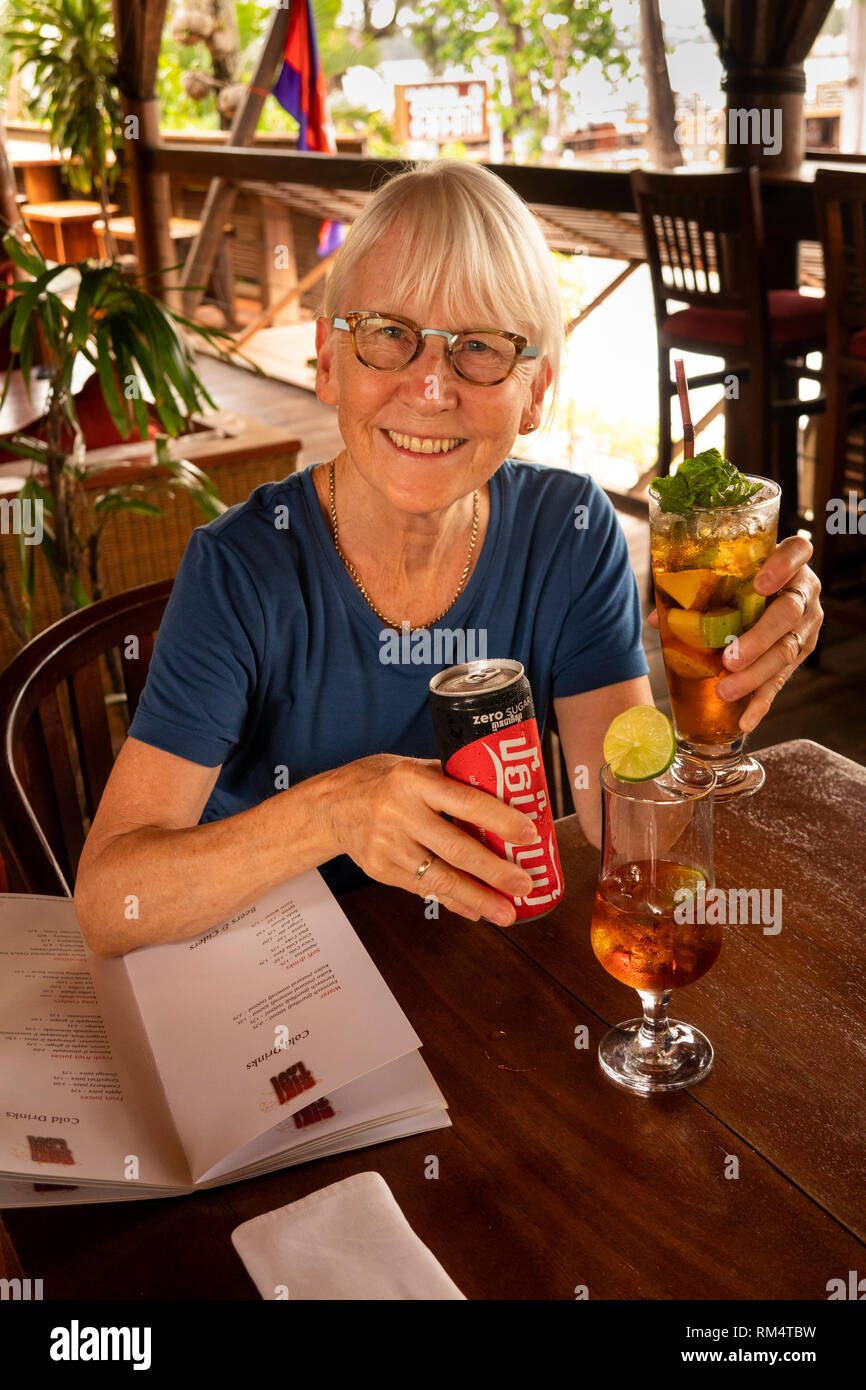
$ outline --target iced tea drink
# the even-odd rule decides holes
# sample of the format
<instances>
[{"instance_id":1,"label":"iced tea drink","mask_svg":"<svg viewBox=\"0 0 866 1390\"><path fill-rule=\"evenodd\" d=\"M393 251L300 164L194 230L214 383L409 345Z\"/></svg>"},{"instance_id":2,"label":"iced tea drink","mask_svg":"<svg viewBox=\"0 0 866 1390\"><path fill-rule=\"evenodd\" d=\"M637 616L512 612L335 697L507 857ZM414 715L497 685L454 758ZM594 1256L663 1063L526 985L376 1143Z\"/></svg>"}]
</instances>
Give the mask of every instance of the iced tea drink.
<instances>
[{"instance_id":1,"label":"iced tea drink","mask_svg":"<svg viewBox=\"0 0 866 1390\"><path fill-rule=\"evenodd\" d=\"M722 926L676 921L677 890L686 889L696 894L705 881L702 871L664 860L648 860L617 865L601 878L597 890L591 926L591 942L594 953L605 970L617 980L638 990L663 991L688 985L701 977L714 964L722 945Z\"/></svg>"},{"instance_id":2,"label":"iced tea drink","mask_svg":"<svg viewBox=\"0 0 866 1390\"><path fill-rule=\"evenodd\" d=\"M714 1058L710 1039L690 1024L667 1017L671 991L700 979L715 962L721 947L721 926L694 921L705 915L692 909L699 894L713 886L713 815L716 774L705 762L685 754L655 778L630 783L617 777L608 761L600 770L603 832L599 879L591 926L591 944L598 961L611 976L639 993L644 1016L627 1020L608 1031L599 1043L599 1061L606 1075L617 1084L648 1096L693 1084L709 1073Z\"/></svg>"},{"instance_id":3,"label":"iced tea drink","mask_svg":"<svg viewBox=\"0 0 866 1390\"><path fill-rule=\"evenodd\" d=\"M759 489L742 505L692 508L684 513L665 511L661 500L650 491L651 555L660 636L678 748L711 761L720 778L716 795L732 794L737 775L749 762L740 757L744 738L738 722L751 696L728 702L717 694L717 686L726 671L723 661L725 648L756 624L766 606L767 598L756 593L752 581L776 545L780 490L774 482L758 478L746 479Z\"/></svg>"}]
</instances>

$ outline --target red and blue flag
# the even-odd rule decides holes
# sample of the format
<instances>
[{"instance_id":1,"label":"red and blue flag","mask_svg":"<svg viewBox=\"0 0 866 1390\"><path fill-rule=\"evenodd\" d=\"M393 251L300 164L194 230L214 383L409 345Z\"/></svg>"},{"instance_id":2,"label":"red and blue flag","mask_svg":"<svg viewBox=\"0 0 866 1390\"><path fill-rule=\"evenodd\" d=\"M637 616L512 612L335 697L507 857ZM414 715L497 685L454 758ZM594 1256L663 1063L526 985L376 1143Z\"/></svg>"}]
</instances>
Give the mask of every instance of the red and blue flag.
<instances>
[{"instance_id":1,"label":"red and blue flag","mask_svg":"<svg viewBox=\"0 0 866 1390\"><path fill-rule=\"evenodd\" d=\"M336 154L336 142L333 127L328 116L325 78L319 60L315 23L310 0L292 0L283 66L273 88L273 95L284 109L297 120L299 127L298 150ZM327 255L341 244L346 231L345 224L327 220L320 225L318 251L320 256Z\"/></svg>"}]
</instances>

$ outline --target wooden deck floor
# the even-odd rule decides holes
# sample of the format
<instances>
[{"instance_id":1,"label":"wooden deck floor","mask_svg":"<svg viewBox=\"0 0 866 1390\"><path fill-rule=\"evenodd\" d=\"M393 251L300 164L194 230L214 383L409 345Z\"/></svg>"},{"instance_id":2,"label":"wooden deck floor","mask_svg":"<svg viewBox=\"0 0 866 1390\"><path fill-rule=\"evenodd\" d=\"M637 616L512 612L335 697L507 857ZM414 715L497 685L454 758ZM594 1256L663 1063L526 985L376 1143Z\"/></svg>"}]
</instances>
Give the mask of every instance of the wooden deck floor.
<instances>
[{"instance_id":1,"label":"wooden deck floor","mask_svg":"<svg viewBox=\"0 0 866 1390\"><path fill-rule=\"evenodd\" d=\"M794 738L809 738L862 764L866 764L866 634L847 621L843 613L827 620L819 666L800 669L775 701L773 708L750 739L750 747L759 748ZM335 408L321 403L314 393L199 355L199 371L218 405L271 424L289 426L302 442L301 467L332 458L342 446ZM647 525L632 516L620 515L642 595L646 593L649 559L649 535ZM657 633L646 624L644 635L654 695L659 708L669 708Z\"/></svg>"}]
</instances>

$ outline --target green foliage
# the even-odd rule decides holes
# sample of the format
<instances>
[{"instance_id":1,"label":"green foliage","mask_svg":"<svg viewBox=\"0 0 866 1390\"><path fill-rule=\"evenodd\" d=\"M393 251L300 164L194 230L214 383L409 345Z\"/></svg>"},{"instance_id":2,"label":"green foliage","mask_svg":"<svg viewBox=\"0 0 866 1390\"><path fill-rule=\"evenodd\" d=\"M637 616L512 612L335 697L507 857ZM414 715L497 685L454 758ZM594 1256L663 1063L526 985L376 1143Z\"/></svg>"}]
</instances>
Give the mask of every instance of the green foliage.
<instances>
[{"instance_id":1,"label":"green foliage","mask_svg":"<svg viewBox=\"0 0 866 1390\"><path fill-rule=\"evenodd\" d=\"M41 499L47 518L42 550L67 612L90 601L81 579L82 558L87 555L93 596L99 595L98 546L104 525L120 509L161 516L159 509L143 498L140 484L111 485L96 501L96 526L84 537L76 529L76 501L86 472L81 461L83 442L72 389L73 370L79 354L95 369L106 406L119 433L127 439L135 427L146 438L149 421L145 389L165 433L176 436L184 431L190 414L214 403L196 372L193 354L184 337L184 328L207 339L223 352L229 337L219 331L202 327L170 312L116 265L86 261L49 267L33 243L12 230L2 239L2 251L30 277L11 285L11 301L0 314L0 328L8 322L11 359L0 399L2 409L15 368L20 368L28 392L37 344L47 353L52 371L46 414L46 439L17 435L0 447L45 466L49 487L30 477L20 496ZM159 451L160 486L168 492L181 488L191 493L208 521L224 509L209 479L190 463L174 461ZM32 616L33 546L21 548L21 615L26 636L30 636ZM63 451L63 425L72 429L76 442L69 456ZM77 276L74 299L67 286ZM67 285L63 296L55 289L55 282Z\"/></svg>"},{"instance_id":2,"label":"green foliage","mask_svg":"<svg viewBox=\"0 0 866 1390\"><path fill-rule=\"evenodd\" d=\"M752 483L727 460L723 458L718 449L711 448L681 462L675 475L656 478L649 485L659 498L662 510L683 515L693 509L739 506L761 489L761 483Z\"/></svg>"},{"instance_id":3,"label":"green foliage","mask_svg":"<svg viewBox=\"0 0 866 1390\"><path fill-rule=\"evenodd\" d=\"M201 101L192 100L183 89L182 76L193 67L209 73L210 56L205 44L181 46L171 36L166 25L163 35L157 75L157 91L160 102L162 126L167 129L220 129L216 89ZM344 72L349 63L370 61L369 57L360 56L345 32L335 30L341 0L316 0L314 6L322 65L326 78ZM240 64L233 78L239 82L249 82L272 11L255 0L239 0L236 6L241 52ZM270 96L265 100L259 123L260 130L297 135L298 123Z\"/></svg>"},{"instance_id":4,"label":"green foliage","mask_svg":"<svg viewBox=\"0 0 866 1390\"><path fill-rule=\"evenodd\" d=\"M6 52L21 54L23 88L28 93L31 116L48 122L53 144L71 157L68 175L73 186L83 191L108 187L111 177L106 167L109 149L118 154L123 145L121 108L114 88L115 54L110 0L9 0L2 38Z\"/></svg>"},{"instance_id":5,"label":"green foliage","mask_svg":"<svg viewBox=\"0 0 866 1390\"><path fill-rule=\"evenodd\" d=\"M391 121L383 116L381 112L371 112L367 119L367 130L366 145L369 156L375 158L403 158L405 154L405 147L394 142Z\"/></svg>"},{"instance_id":6,"label":"green foliage","mask_svg":"<svg viewBox=\"0 0 866 1390\"><path fill-rule=\"evenodd\" d=\"M553 4L542 0L416 0L413 8L421 23L414 37L430 62L460 64L471 70L473 57L504 59L508 70L511 101L504 100L502 90L495 91L492 98L506 135L521 129L534 131L536 151L539 137L549 128L544 108L549 93L565 78L577 72L592 58L599 60L607 73L627 71L629 59L619 47L608 0L553 0ZM560 17L564 21L551 28L543 20ZM484 21L494 15L497 21L492 27L484 28Z\"/></svg>"},{"instance_id":7,"label":"green foliage","mask_svg":"<svg viewBox=\"0 0 866 1390\"><path fill-rule=\"evenodd\" d=\"M183 73L192 68L209 70L209 54L205 45L181 46L173 40L166 26L164 31L157 75L157 90L160 101L162 127L169 129L218 129L220 123L215 91L200 102L188 98L181 84ZM380 60L377 44L370 36L356 37L347 29L337 25L342 0L314 0L313 6L321 64L327 83L331 82L353 65L375 66ZM236 6L241 52L239 70L232 76L238 82L250 79L271 14L271 8L253 0L239 0ZM297 135L298 124L273 97L268 97L264 103L259 123L259 130ZM339 129L345 129L338 107L332 114Z\"/></svg>"},{"instance_id":8,"label":"green foliage","mask_svg":"<svg viewBox=\"0 0 866 1390\"><path fill-rule=\"evenodd\" d=\"M37 333L49 351L53 364L52 395L67 395L70 422L77 424L72 396L72 370L79 353L98 371L105 402L120 433L127 439L135 426L146 434L147 412L139 393L131 390L128 397L120 392L117 379L144 380L153 394L155 408L167 433L183 432L186 414L213 403L195 371L193 355L178 331L178 323L216 343L227 336L174 315L114 265L86 261L49 267L33 243L10 231L2 240L3 252L32 278L11 285L11 301L0 315L0 326L11 318L10 349L17 358L28 390ZM68 280L70 271L79 275L78 289L71 306L50 285L61 275ZM0 403L4 401L10 378L8 373Z\"/></svg>"},{"instance_id":9,"label":"green foliage","mask_svg":"<svg viewBox=\"0 0 866 1390\"><path fill-rule=\"evenodd\" d=\"M840 6L838 0L828 14L821 31L821 36L838 37L845 33L847 20L847 7ZM864 0L849 0L852 5L862 4Z\"/></svg>"}]
</instances>

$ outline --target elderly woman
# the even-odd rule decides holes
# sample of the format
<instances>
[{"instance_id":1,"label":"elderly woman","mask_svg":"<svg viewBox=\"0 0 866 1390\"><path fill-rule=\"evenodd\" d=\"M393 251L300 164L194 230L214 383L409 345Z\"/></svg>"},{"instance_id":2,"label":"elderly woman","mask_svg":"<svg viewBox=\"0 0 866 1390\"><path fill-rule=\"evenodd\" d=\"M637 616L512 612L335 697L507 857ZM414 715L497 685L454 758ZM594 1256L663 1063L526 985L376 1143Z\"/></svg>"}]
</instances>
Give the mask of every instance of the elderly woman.
<instances>
[{"instance_id":1,"label":"elderly woman","mask_svg":"<svg viewBox=\"0 0 866 1390\"><path fill-rule=\"evenodd\" d=\"M589 788L575 791L577 813L590 840L600 840L597 774L604 731L617 712L652 700L641 640L640 604L623 534L605 494L586 475L509 459L516 435L536 430L559 369L563 321L553 265L534 217L504 182L478 165L442 160L393 178L368 202L335 261L317 328L317 395L336 408L344 446L335 458L263 487L190 538L159 633L143 697L104 794L81 860L74 901L90 947L103 955L193 936L293 875L318 867L336 892L367 876L439 902L470 919L515 920L511 897L526 892L531 880L445 818L459 817L521 844L536 838L532 822L483 792L446 779L438 762L427 701L430 675L455 658L418 634L464 638L466 653L517 658L526 667L540 721L552 700L568 766L586 766ZM822 617L808 541L794 537L780 543L755 586L777 597L743 640L721 693L733 699L754 692L740 725L752 730L796 665L813 648ZM140 901L136 919L125 915L131 893Z\"/></svg>"}]
</instances>

